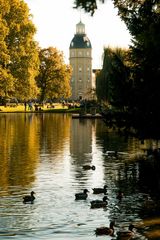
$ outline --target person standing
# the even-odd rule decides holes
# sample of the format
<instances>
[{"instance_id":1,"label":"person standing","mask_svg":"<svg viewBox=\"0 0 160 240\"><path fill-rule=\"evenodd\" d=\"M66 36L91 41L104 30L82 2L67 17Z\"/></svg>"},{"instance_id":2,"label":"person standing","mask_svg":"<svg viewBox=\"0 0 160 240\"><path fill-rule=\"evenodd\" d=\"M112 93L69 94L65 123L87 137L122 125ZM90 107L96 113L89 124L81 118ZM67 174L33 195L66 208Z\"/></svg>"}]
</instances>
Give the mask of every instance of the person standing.
<instances>
[{"instance_id":1,"label":"person standing","mask_svg":"<svg viewBox=\"0 0 160 240\"><path fill-rule=\"evenodd\" d=\"M27 106L26 100L24 103L25 112L26 112Z\"/></svg>"}]
</instances>

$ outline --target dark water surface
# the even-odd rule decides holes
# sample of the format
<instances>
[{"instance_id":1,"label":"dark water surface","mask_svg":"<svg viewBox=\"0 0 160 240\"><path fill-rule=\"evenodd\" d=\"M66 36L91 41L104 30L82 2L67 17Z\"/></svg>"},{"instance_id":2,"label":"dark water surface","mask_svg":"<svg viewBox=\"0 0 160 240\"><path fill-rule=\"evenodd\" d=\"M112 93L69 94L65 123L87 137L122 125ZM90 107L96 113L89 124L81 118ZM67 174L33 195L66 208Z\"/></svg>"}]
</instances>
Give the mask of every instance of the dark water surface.
<instances>
[{"instance_id":1,"label":"dark water surface","mask_svg":"<svg viewBox=\"0 0 160 240\"><path fill-rule=\"evenodd\" d=\"M152 141L147 142L142 146L140 142L133 138L126 139L113 132L109 131L101 119L92 120L90 119L86 120L72 119L70 115L56 114L6 114L0 113L0 168L1 172L0 177L0 239L14 239L18 240L35 239L43 239L48 240L52 239L79 240L83 239L87 240L96 239L116 239L116 231L123 227L127 227L131 222L137 226L135 239L160 239L160 226L159 213L152 215L152 208L144 208L146 196L154 198L155 192L152 192L147 180L150 176L146 177L140 155L145 152L141 149L147 147L151 144L159 144ZM97 195L93 195L92 188L97 187L102 187L105 183L108 187L108 207L104 209L90 209L90 201L96 199L103 199L103 194ZM95 236L94 231L97 227L109 225L110 220L115 220L116 224L115 230L115 236ZM36 192L36 199L34 204L23 204L22 197L33 190ZM75 201L75 194L85 188L89 189L88 200ZM97 170L84 171L82 167L84 164L95 165ZM116 151L121 153L116 157L108 157L105 151ZM124 193L124 197L120 203L116 198L117 192L121 189Z\"/></svg>"}]
</instances>

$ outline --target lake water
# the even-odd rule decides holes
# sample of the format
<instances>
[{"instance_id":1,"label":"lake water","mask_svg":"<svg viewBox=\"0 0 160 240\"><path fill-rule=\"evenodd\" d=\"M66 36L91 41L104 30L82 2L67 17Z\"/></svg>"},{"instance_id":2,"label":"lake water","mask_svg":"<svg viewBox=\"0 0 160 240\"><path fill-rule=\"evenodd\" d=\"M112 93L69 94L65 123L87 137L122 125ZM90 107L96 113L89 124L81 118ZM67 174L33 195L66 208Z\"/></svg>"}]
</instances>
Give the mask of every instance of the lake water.
<instances>
[{"instance_id":1,"label":"lake water","mask_svg":"<svg viewBox=\"0 0 160 240\"><path fill-rule=\"evenodd\" d=\"M36 240L43 239L48 240L52 239L79 240L83 239L87 240L102 239L116 239L116 231L114 236L96 236L94 232L97 227L109 225L110 220L115 220L116 224L115 229L117 231L123 227L127 227L131 222L139 227L136 231L135 239L160 239L160 232L158 236L160 226L159 214L153 216L149 212L142 212L145 202L145 196L154 198L154 193L148 183L143 163L138 156L144 153L143 148L151 145L158 144L151 141L145 142L144 146L137 139L131 138L127 139L109 130L101 119L86 119L82 120L78 119L72 119L71 115L63 114L41 114L43 113L32 114L28 113L24 114L14 113L8 114L0 113L0 167L1 171L0 178L0 239L9 239L24 240L31 239ZM90 200L103 199L103 194L94 195L91 188L100 187L107 184L108 206L104 209L90 209ZM24 204L22 200L24 195L28 194L33 190L36 194L34 204ZM83 191L86 187L89 191L87 200L75 201L75 193ZM86 164L96 166L96 171L91 170L84 171L82 166ZM124 197L120 203L116 198L118 190L124 191ZM118 157L109 157L106 151L119 151Z\"/></svg>"}]
</instances>

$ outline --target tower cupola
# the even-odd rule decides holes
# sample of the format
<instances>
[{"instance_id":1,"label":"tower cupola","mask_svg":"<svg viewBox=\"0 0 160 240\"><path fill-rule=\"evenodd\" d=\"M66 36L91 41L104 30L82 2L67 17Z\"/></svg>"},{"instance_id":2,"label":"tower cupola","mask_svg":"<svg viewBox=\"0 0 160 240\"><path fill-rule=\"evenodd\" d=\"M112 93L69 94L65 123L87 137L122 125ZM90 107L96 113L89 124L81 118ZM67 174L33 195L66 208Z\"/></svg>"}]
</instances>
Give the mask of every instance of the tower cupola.
<instances>
[{"instance_id":1,"label":"tower cupola","mask_svg":"<svg viewBox=\"0 0 160 240\"><path fill-rule=\"evenodd\" d=\"M92 48L91 43L85 32L85 23L84 25L81 21L77 24L76 25L76 33L73 38L70 44L70 49L85 48L90 48L90 49Z\"/></svg>"},{"instance_id":2,"label":"tower cupola","mask_svg":"<svg viewBox=\"0 0 160 240\"><path fill-rule=\"evenodd\" d=\"M81 21L77 24L76 25L76 34L85 34L85 26Z\"/></svg>"}]
</instances>

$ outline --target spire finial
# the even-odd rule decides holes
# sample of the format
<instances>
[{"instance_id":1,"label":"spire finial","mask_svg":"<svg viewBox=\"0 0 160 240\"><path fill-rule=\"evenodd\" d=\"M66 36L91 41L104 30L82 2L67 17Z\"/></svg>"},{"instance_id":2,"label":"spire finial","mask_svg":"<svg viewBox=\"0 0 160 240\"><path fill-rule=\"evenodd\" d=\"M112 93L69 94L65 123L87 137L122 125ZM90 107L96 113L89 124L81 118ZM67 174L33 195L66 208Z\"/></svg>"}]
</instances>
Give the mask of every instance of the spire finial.
<instances>
[{"instance_id":1,"label":"spire finial","mask_svg":"<svg viewBox=\"0 0 160 240\"><path fill-rule=\"evenodd\" d=\"M80 23L81 21L81 8L80 10Z\"/></svg>"}]
</instances>

